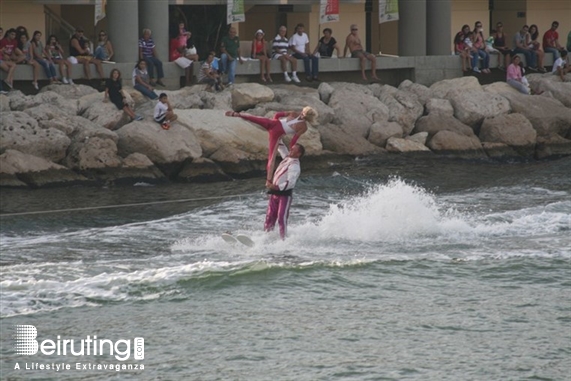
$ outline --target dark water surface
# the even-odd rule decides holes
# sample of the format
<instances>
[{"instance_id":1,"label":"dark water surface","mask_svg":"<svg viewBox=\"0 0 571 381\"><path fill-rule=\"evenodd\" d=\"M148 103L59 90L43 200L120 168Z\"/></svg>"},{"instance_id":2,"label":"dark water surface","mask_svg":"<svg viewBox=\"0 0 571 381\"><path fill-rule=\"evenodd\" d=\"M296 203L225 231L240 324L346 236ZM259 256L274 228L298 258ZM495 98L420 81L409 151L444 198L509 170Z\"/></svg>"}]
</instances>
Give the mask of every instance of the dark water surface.
<instances>
[{"instance_id":1,"label":"dark water surface","mask_svg":"<svg viewBox=\"0 0 571 381\"><path fill-rule=\"evenodd\" d=\"M563 380L571 378L571 159L526 163L493 163L434 158L415 159L389 156L379 159L332 163L329 169L304 172L295 192L287 241L261 231L266 204L262 178L214 184L181 184L111 188L80 188L33 190L4 190L0 193L1 379L81 380L85 379L182 380ZM74 338L76 353L87 336L111 340L144 338L144 360L135 360L131 345L128 359L120 360L114 355L23 355L15 352L14 325L35 325L38 341ZM255 242L254 248L227 245L218 235L226 231L249 234ZM127 207L12 216L16 213L170 201L187 201ZM81 367L141 364L145 370L88 370ZM54 363L70 364L71 370L60 371L24 368Z\"/></svg>"}]
</instances>

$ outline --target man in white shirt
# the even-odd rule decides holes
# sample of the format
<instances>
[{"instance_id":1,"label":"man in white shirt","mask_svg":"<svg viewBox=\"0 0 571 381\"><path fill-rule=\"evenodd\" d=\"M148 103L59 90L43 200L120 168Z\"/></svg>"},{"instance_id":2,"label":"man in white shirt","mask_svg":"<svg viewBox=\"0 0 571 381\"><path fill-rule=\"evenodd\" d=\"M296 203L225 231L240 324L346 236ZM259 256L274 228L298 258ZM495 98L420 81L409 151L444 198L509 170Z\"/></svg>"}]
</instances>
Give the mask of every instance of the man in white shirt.
<instances>
[{"instance_id":1,"label":"man in white shirt","mask_svg":"<svg viewBox=\"0 0 571 381\"><path fill-rule=\"evenodd\" d=\"M266 186L270 195L264 227L264 231L268 232L273 230L277 221L279 225L280 236L282 240L285 239L287 231L287 224L292 198L293 189L301 173L299 158L303 156L305 152L305 148L299 144L295 144L291 149L290 153L281 139L278 146L278 151L283 160L280 163L274 173L272 181L267 181Z\"/></svg>"},{"instance_id":2,"label":"man in white shirt","mask_svg":"<svg viewBox=\"0 0 571 381\"><path fill-rule=\"evenodd\" d=\"M303 60L306 77L307 81L318 80L319 62L319 58L310 53L309 42L308 36L304 31L304 24L300 23L296 26L296 32L290 39L289 44L295 58Z\"/></svg>"}]
</instances>

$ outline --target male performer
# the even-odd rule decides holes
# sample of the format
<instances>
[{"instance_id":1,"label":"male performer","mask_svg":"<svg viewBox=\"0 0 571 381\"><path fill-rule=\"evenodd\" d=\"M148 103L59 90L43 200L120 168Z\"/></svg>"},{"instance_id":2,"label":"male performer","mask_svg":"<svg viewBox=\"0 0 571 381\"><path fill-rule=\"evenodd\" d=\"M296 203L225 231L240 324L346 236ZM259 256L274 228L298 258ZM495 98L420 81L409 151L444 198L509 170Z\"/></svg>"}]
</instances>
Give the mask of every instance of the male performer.
<instances>
[{"instance_id":1,"label":"male performer","mask_svg":"<svg viewBox=\"0 0 571 381\"><path fill-rule=\"evenodd\" d=\"M278 221L281 239L285 239L287 228L287 222L289 215L289 210L291 205L293 189L301 172L299 158L304 155L305 149L301 144L295 144L291 149L290 153L281 139L278 146L278 151L283 159L274 173L272 181L266 181L266 186L270 195L264 228L266 232L273 230L275 226L276 220Z\"/></svg>"}]
</instances>

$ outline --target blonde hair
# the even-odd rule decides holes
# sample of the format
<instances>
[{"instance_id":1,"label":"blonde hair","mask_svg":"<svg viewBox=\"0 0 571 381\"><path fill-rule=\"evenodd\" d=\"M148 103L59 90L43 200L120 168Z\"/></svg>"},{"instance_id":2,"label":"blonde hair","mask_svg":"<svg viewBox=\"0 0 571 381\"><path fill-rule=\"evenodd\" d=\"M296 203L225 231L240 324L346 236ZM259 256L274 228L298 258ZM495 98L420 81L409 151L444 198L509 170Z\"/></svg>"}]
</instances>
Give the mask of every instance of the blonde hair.
<instances>
[{"instance_id":1,"label":"blonde hair","mask_svg":"<svg viewBox=\"0 0 571 381\"><path fill-rule=\"evenodd\" d=\"M318 113L315 109L309 106L307 106L302 109L302 111L305 115L305 121L311 124L311 125L315 125L317 123Z\"/></svg>"}]
</instances>

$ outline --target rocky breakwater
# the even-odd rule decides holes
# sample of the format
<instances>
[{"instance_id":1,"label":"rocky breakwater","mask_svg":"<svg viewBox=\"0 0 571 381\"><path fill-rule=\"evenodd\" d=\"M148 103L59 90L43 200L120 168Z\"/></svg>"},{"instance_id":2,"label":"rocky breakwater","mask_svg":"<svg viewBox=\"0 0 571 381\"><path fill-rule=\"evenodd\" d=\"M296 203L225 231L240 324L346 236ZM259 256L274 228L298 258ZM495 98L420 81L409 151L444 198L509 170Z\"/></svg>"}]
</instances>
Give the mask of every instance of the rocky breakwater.
<instances>
[{"instance_id":1,"label":"rocky breakwater","mask_svg":"<svg viewBox=\"0 0 571 381\"><path fill-rule=\"evenodd\" d=\"M300 140L307 150L306 167L337 155L359 156L398 153L434 154L468 158L538 159L555 158L571 154L571 83L563 83L556 75L529 75L532 86L544 92L540 95L528 96L520 94L504 82L481 86L475 77L465 77L437 82L429 87L405 81L397 88L381 84L323 83L316 89L286 85L264 86L257 84L241 84L217 94L204 91L203 85L166 92L180 119L165 131L151 118L155 104L133 89L126 88L128 101L146 119L132 122L112 104L103 102L103 94L89 87L52 85L44 88L38 95L26 96L17 90L1 96L0 187L36 187L84 184L178 181L213 181L261 175L267 155L267 134L263 129L241 119L224 117L224 112L230 110L247 112L255 115L270 117L278 110L299 110L308 104L319 111L318 125L311 128Z\"/></svg>"}]
</instances>

